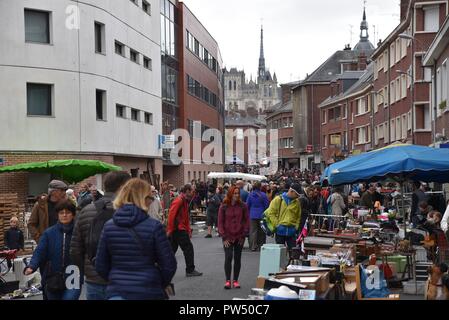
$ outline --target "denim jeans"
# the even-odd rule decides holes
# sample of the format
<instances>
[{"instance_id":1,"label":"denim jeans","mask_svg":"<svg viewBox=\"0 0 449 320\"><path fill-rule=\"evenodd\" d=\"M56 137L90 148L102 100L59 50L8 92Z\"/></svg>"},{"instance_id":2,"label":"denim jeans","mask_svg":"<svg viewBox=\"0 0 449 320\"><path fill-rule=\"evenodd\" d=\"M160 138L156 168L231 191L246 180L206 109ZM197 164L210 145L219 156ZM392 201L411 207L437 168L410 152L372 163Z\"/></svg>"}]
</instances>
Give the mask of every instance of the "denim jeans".
<instances>
[{"instance_id":1,"label":"denim jeans","mask_svg":"<svg viewBox=\"0 0 449 320\"><path fill-rule=\"evenodd\" d=\"M67 289L59 293L56 293L47 291L46 294L48 300L78 300L80 296L81 292L81 289Z\"/></svg>"},{"instance_id":2,"label":"denim jeans","mask_svg":"<svg viewBox=\"0 0 449 320\"><path fill-rule=\"evenodd\" d=\"M297 237L295 236L281 236L276 234L275 238L276 244L286 245L289 250L290 250L295 247L296 247L296 241Z\"/></svg>"},{"instance_id":3,"label":"denim jeans","mask_svg":"<svg viewBox=\"0 0 449 320\"><path fill-rule=\"evenodd\" d=\"M89 300L107 300L106 291L107 285L96 284L92 283L86 282L86 299Z\"/></svg>"}]
</instances>

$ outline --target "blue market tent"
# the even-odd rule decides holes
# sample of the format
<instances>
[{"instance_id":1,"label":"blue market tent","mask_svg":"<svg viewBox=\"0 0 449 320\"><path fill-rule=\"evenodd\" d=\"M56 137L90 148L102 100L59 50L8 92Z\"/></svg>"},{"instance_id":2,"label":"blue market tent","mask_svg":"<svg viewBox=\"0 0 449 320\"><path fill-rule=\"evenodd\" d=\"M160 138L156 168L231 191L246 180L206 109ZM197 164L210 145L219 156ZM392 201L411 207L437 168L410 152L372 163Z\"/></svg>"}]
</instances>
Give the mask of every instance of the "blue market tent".
<instances>
[{"instance_id":1,"label":"blue market tent","mask_svg":"<svg viewBox=\"0 0 449 320\"><path fill-rule=\"evenodd\" d=\"M326 169L327 177L330 185L341 185L362 182L373 182L382 180L388 178L393 178L399 182L403 182L409 180L415 181L449 183L449 149L438 149L421 146L409 145L393 145L388 147L350 158L332 165Z\"/></svg>"}]
</instances>

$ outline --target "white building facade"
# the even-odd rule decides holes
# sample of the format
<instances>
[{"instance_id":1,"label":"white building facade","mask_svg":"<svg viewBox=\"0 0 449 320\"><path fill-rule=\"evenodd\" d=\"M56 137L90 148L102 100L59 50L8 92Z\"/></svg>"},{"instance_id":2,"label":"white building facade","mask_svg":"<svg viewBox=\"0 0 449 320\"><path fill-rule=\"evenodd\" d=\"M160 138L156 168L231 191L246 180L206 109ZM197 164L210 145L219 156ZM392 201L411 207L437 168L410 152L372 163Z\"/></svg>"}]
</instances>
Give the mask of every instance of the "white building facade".
<instances>
[{"instance_id":1,"label":"white building facade","mask_svg":"<svg viewBox=\"0 0 449 320\"><path fill-rule=\"evenodd\" d=\"M162 172L162 154L158 144L158 136L162 133L161 104L160 7L159 0L112 1L86 0L82 2L66 0L1 0L0 5L0 91L1 102L0 115L2 131L0 138L0 155L3 165L39 160L68 158L99 159L122 166L124 170L132 170L133 175L149 174ZM13 179L27 179L26 174L18 174Z\"/></svg>"}]
</instances>

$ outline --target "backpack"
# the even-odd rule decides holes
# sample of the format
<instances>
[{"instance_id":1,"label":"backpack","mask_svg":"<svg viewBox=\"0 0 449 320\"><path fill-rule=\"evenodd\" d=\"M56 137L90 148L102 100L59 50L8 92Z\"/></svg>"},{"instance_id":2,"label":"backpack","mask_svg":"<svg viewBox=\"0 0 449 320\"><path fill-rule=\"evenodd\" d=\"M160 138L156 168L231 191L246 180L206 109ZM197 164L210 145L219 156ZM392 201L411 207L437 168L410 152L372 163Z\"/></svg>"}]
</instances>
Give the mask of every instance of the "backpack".
<instances>
[{"instance_id":1,"label":"backpack","mask_svg":"<svg viewBox=\"0 0 449 320\"><path fill-rule=\"evenodd\" d=\"M107 205L108 203L101 199L93 203L97 212L91 223L88 236L87 251L87 256L90 262L94 265L98 246L104 225L108 220L112 219L114 212L115 212L113 208L108 208Z\"/></svg>"}]
</instances>

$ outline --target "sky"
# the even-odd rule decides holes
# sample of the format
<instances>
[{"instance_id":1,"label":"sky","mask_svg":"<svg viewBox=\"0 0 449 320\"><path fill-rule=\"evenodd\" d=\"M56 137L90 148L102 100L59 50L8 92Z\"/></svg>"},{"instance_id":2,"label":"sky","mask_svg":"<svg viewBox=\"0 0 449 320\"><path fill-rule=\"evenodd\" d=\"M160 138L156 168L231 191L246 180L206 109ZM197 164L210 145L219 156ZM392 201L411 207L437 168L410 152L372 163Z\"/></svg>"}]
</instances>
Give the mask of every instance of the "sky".
<instances>
[{"instance_id":1,"label":"sky","mask_svg":"<svg viewBox=\"0 0 449 320\"><path fill-rule=\"evenodd\" d=\"M360 38L360 24L362 20L364 0L224 0L182 0L218 42L223 59L224 67L243 69L248 77L252 74L254 79L257 73L260 48L260 29L262 22L264 27L264 46L266 66L272 73L276 72L279 83L285 83L303 79L318 67L337 50L342 50L349 42L353 48ZM376 46L379 39L384 39L399 25L400 15L399 0L366 0L366 9L370 40Z\"/></svg>"}]
</instances>

